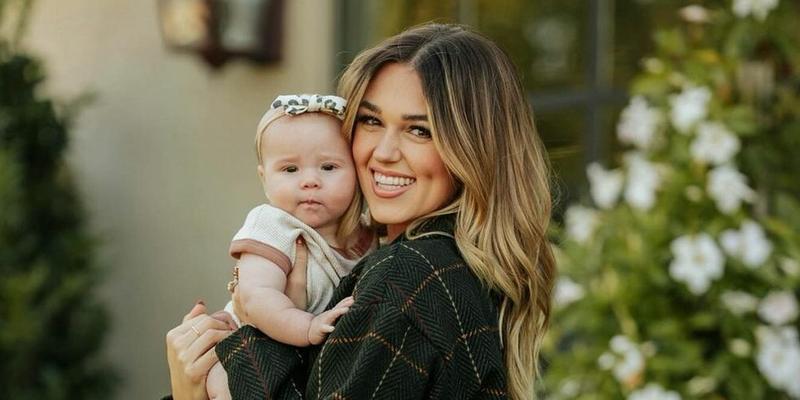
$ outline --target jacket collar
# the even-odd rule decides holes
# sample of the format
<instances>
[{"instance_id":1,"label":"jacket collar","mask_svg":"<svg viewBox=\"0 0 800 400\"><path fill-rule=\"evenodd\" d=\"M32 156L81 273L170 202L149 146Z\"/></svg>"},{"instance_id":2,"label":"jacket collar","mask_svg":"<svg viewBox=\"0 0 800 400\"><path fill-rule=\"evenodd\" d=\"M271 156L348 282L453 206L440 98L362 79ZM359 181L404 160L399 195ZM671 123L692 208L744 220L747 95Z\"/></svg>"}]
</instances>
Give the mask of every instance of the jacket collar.
<instances>
[{"instance_id":1,"label":"jacket collar","mask_svg":"<svg viewBox=\"0 0 800 400\"><path fill-rule=\"evenodd\" d=\"M423 239L429 237L447 236L452 238L454 237L455 221L456 213L450 213L425 219L422 223L413 230L410 235L413 238ZM405 233L399 236L391 243L397 243L410 240Z\"/></svg>"}]
</instances>

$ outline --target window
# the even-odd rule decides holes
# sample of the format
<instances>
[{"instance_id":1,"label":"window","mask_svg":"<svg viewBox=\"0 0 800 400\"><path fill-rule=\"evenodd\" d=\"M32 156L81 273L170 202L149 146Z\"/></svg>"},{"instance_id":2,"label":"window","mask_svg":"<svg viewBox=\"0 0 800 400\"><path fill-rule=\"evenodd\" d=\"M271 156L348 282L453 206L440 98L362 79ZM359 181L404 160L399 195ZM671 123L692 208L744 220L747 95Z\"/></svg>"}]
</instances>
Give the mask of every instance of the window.
<instances>
[{"instance_id":1,"label":"window","mask_svg":"<svg viewBox=\"0 0 800 400\"><path fill-rule=\"evenodd\" d=\"M343 68L359 51L409 27L428 21L463 23L472 26L495 41L510 55L520 72L535 112L536 123L561 183L562 204L581 195L585 187L584 166L594 160L607 160L615 153L614 134L617 114L626 101L625 89L638 68L640 58L649 52L651 38L646 34L656 18L675 13L664 1L657 4L650 0L441 0L436 2L420 0L341 0L338 12L339 36L338 68Z\"/></svg>"}]
</instances>

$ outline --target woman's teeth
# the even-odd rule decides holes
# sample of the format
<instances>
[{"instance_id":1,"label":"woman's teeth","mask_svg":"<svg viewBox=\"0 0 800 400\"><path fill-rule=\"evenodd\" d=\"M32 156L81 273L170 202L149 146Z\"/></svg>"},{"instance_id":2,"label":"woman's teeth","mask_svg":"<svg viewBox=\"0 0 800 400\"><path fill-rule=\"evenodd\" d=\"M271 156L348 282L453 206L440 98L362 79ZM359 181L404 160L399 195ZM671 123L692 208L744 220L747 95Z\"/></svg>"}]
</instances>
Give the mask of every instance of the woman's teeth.
<instances>
[{"instance_id":1,"label":"woman's teeth","mask_svg":"<svg viewBox=\"0 0 800 400\"><path fill-rule=\"evenodd\" d=\"M411 178L399 177L394 177L381 174L382 173L375 172L374 175L375 182L380 185L384 186L401 187L409 185L415 182L415 179Z\"/></svg>"}]
</instances>

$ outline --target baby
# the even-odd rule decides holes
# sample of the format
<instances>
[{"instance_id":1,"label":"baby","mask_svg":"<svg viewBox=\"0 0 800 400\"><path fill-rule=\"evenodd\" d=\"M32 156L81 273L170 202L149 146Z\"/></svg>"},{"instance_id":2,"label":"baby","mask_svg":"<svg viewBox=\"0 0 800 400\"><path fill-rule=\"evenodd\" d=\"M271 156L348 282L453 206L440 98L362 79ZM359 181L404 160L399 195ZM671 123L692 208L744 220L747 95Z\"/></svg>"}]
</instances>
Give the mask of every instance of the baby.
<instances>
[{"instance_id":1,"label":"baby","mask_svg":"<svg viewBox=\"0 0 800 400\"><path fill-rule=\"evenodd\" d=\"M344 114L345 100L335 96L307 95L277 97L259 123L256 136L257 169L268 203L252 209L232 242L229 253L240 260L234 271L234 280L230 285L238 285L241 310L251 324L275 340L296 346L320 344L328 334L334 330L333 323L352 305L352 298L347 297L330 310L324 311L342 277L350 272L363 255L375 247L377 242L371 231L360 224L361 201L349 144L341 133L341 120ZM230 399L224 368L218 362L209 373L206 386L210 399ZM307 269L289 274L294 263L296 244L304 241L308 250ZM239 319L230 302L225 308L239 325Z\"/></svg>"}]
</instances>

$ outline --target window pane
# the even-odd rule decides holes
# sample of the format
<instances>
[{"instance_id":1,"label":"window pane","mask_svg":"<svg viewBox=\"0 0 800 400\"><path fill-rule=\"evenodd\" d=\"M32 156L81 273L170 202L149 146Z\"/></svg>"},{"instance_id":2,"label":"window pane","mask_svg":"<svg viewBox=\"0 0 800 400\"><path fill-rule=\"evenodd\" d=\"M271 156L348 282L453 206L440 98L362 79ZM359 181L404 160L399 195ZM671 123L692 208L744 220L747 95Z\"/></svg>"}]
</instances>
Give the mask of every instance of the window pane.
<instances>
[{"instance_id":1,"label":"window pane","mask_svg":"<svg viewBox=\"0 0 800 400\"><path fill-rule=\"evenodd\" d=\"M457 13L459 4L459 0L440 0L436 1L416 0L342 0L339 9L339 22L340 30L338 60L339 68L344 68L359 51L375 44L384 38L391 36L415 25L430 21L435 21L445 23L458 23Z\"/></svg>"},{"instance_id":2,"label":"window pane","mask_svg":"<svg viewBox=\"0 0 800 400\"><path fill-rule=\"evenodd\" d=\"M613 25L614 51L614 63L613 82L614 86L624 88L628 86L631 80L639 70L641 66L640 60L654 51L653 36L645 32L653 32L653 27L660 26L677 26L678 11L681 3L672 0L664 1L616 0L613 15L614 21L624 21L624 23L617 23Z\"/></svg>"},{"instance_id":3,"label":"window pane","mask_svg":"<svg viewBox=\"0 0 800 400\"><path fill-rule=\"evenodd\" d=\"M341 0L340 37L339 67L343 68L359 51L409 27L428 21L467 23L494 41L508 53L520 72L525 87L529 93L536 113L538 130L550 153L554 168L569 189L565 196L571 198L579 195L576 188L585 187L584 165L588 160L598 158L607 165L613 164L612 159L622 150L615 140L615 128L619 111L624 105L625 89L640 67L640 59L653 50L652 38L643 32L677 18L678 0L448 0L437 1L414 0Z\"/></svg>"},{"instance_id":4,"label":"window pane","mask_svg":"<svg viewBox=\"0 0 800 400\"><path fill-rule=\"evenodd\" d=\"M573 89L586 86L585 57L588 11L584 1L570 2L555 0L526 1L520 0L480 0L478 4L477 19L477 29L497 42L512 58L522 75L525 86L532 91L538 91L560 89Z\"/></svg>"},{"instance_id":5,"label":"window pane","mask_svg":"<svg viewBox=\"0 0 800 400\"><path fill-rule=\"evenodd\" d=\"M548 112L544 113L536 113L535 118L536 127L548 151L553 170L557 176L562 199L574 198L579 195L578 190L585 183L584 170L585 149L583 136L586 126L583 110L574 109Z\"/></svg>"}]
</instances>

